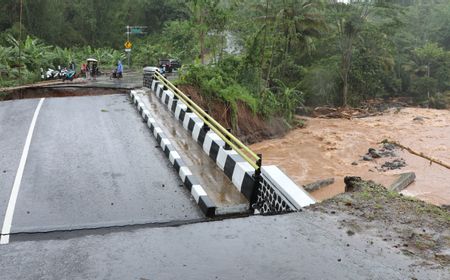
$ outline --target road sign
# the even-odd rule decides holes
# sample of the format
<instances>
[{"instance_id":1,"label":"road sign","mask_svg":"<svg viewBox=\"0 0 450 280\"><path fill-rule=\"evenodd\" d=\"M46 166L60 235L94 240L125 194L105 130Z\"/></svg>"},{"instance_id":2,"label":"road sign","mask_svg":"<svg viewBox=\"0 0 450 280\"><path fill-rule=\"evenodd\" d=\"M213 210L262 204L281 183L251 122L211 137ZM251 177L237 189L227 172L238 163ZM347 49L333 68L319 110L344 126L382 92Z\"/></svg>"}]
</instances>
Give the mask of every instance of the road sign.
<instances>
[{"instance_id":1,"label":"road sign","mask_svg":"<svg viewBox=\"0 0 450 280\"><path fill-rule=\"evenodd\" d=\"M132 47L132 43L130 41L126 41L124 45L126 49L131 49Z\"/></svg>"},{"instance_id":2,"label":"road sign","mask_svg":"<svg viewBox=\"0 0 450 280\"><path fill-rule=\"evenodd\" d=\"M132 27L131 30L131 34L142 34L142 29L139 27Z\"/></svg>"},{"instance_id":3,"label":"road sign","mask_svg":"<svg viewBox=\"0 0 450 280\"><path fill-rule=\"evenodd\" d=\"M127 48L126 47L125 52L131 52L131 48Z\"/></svg>"}]
</instances>

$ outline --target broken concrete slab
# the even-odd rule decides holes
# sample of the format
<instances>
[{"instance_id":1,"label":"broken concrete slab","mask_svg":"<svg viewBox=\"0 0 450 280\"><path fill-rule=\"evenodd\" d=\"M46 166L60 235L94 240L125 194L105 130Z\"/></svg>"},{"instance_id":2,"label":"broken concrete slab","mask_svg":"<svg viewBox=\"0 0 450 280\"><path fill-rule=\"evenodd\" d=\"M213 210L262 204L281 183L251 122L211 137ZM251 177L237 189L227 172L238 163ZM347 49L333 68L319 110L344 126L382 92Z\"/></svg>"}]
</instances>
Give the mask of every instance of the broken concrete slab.
<instances>
[{"instance_id":1,"label":"broken concrete slab","mask_svg":"<svg viewBox=\"0 0 450 280\"><path fill-rule=\"evenodd\" d=\"M400 192L401 191L410 185L415 180L416 176L414 172L408 172L406 173L400 174L400 176L394 183L390 185L388 189L394 191Z\"/></svg>"}]
</instances>

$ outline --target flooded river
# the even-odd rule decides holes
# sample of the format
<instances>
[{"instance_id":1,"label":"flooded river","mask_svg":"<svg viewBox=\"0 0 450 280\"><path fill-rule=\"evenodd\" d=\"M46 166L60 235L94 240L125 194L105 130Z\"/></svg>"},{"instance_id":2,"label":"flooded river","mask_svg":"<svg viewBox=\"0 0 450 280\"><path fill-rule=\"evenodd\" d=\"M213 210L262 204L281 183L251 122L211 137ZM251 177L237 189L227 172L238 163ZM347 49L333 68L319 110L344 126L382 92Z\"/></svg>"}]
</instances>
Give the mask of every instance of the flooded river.
<instances>
[{"instance_id":1,"label":"flooded river","mask_svg":"<svg viewBox=\"0 0 450 280\"><path fill-rule=\"evenodd\" d=\"M415 108L406 108L401 110L393 109L380 116L349 120L345 119L330 119L308 118L306 128L293 130L283 138L264 141L253 145L251 149L263 154L263 165L275 164L285 171L297 184L303 185L323 179L334 178L336 183L312 193L316 199L321 200L331 197L344 191L343 177L348 176L359 176L388 186L398 178L398 174L411 171L416 173L416 181L406 189L402 193L436 204L450 204L450 170L436 164L432 164L427 160L404 151L398 150L397 154L406 161L407 166L400 169L383 172L376 169L390 158L383 158L372 161L363 161L362 157L370 147L379 148L379 143L385 139L394 140L416 151L446 163L450 165L450 111Z\"/></svg>"}]
</instances>

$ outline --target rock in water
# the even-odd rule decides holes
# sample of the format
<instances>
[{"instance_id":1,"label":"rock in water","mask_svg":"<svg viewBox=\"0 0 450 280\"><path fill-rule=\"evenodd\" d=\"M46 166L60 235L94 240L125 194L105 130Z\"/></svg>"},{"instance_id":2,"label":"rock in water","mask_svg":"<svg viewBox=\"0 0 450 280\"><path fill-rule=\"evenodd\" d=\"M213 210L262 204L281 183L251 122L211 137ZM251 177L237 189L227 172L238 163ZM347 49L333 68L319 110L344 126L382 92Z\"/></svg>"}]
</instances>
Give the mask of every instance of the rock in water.
<instances>
[{"instance_id":1,"label":"rock in water","mask_svg":"<svg viewBox=\"0 0 450 280\"><path fill-rule=\"evenodd\" d=\"M348 176L344 178L345 188L345 192L351 192L356 191L359 187L359 183L363 182L362 181L361 177L353 176Z\"/></svg>"},{"instance_id":2,"label":"rock in water","mask_svg":"<svg viewBox=\"0 0 450 280\"><path fill-rule=\"evenodd\" d=\"M364 155L363 158L364 161L371 161L374 159L369 155Z\"/></svg>"}]
</instances>

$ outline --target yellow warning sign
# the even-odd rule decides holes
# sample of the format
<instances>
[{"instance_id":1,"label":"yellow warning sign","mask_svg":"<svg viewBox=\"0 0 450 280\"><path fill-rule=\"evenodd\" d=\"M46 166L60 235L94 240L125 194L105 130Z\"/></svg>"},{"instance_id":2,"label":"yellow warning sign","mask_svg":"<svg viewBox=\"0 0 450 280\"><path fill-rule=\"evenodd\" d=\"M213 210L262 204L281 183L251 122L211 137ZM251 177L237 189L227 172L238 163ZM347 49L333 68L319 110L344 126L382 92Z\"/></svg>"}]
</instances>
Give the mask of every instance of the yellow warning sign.
<instances>
[{"instance_id":1,"label":"yellow warning sign","mask_svg":"<svg viewBox=\"0 0 450 280\"><path fill-rule=\"evenodd\" d=\"M126 41L124 45L126 49L131 49L132 47L132 43L130 41Z\"/></svg>"}]
</instances>

